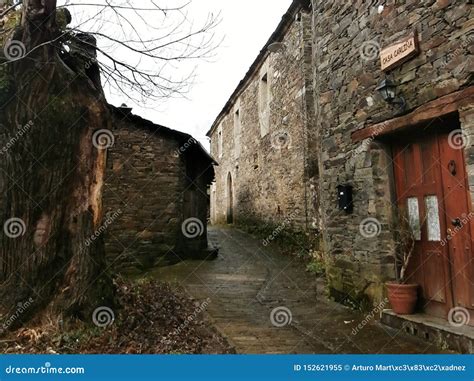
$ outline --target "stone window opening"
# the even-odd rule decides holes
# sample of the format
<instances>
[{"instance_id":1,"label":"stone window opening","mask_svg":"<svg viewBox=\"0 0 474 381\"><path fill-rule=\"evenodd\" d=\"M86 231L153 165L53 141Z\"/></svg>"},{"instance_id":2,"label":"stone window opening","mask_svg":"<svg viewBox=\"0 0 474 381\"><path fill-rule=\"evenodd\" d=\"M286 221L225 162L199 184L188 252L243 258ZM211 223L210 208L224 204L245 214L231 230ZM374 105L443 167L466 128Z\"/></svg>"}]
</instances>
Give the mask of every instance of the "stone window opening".
<instances>
[{"instance_id":1,"label":"stone window opening","mask_svg":"<svg viewBox=\"0 0 474 381\"><path fill-rule=\"evenodd\" d=\"M227 207L226 216L227 224L233 224L234 220L234 202L233 197L234 193L233 184L233 179L231 174L229 171L227 178Z\"/></svg>"},{"instance_id":2,"label":"stone window opening","mask_svg":"<svg viewBox=\"0 0 474 381\"><path fill-rule=\"evenodd\" d=\"M240 108L236 108L234 115L234 144L235 156L236 158L240 157L240 153L241 147L240 143L241 133L241 117Z\"/></svg>"},{"instance_id":3,"label":"stone window opening","mask_svg":"<svg viewBox=\"0 0 474 381\"><path fill-rule=\"evenodd\" d=\"M220 158L222 158L223 150L223 142L222 127L220 126L218 130L218 148L217 146L218 156Z\"/></svg>"},{"instance_id":4,"label":"stone window opening","mask_svg":"<svg viewBox=\"0 0 474 381\"><path fill-rule=\"evenodd\" d=\"M266 135L269 131L270 104L270 88L269 77L266 71L261 77L259 85L259 114L261 134L262 137Z\"/></svg>"}]
</instances>

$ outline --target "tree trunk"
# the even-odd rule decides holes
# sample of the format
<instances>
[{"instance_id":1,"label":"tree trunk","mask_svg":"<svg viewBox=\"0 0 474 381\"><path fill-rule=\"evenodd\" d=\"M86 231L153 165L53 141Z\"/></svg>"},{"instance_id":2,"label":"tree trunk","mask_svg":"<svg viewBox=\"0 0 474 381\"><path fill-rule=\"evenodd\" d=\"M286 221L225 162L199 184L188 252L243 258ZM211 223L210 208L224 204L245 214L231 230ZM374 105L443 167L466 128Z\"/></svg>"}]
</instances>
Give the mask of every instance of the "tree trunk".
<instances>
[{"instance_id":1,"label":"tree trunk","mask_svg":"<svg viewBox=\"0 0 474 381\"><path fill-rule=\"evenodd\" d=\"M101 239L88 240L100 226L102 218L101 198L107 150L97 148L93 141L94 131L104 129L110 130L108 113L102 92L97 90L83 73L71 71L58 56L59 32L55 24L56 0L30 0L24 2L21 28L15 32L14 39L21 39L28 55L19 60L7 62L5 78L9 84L0 95L0 136L4 136L0 149L0 174L4 179L1 210L0 255L0 316L8 317L16 310L19 303L30 301L27 309L23 309L20 318L24 321L43 311L90 320L92 312L97 307L112 304L113 285L106 272L104 247Z\"/></svg>"}]
</instances>

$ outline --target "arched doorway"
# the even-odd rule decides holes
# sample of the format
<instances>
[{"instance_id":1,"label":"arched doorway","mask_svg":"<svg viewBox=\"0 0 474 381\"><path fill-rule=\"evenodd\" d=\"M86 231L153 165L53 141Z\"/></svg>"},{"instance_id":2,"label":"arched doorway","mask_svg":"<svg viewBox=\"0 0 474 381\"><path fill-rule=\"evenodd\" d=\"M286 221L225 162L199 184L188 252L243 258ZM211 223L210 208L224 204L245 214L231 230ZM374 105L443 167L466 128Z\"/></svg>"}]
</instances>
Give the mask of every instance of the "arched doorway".
<instances>
[{"instance_id":1,"label":"arched doorway","mask_svg":"<svg viewBox=\"0 0 474 381\"><path fill-rule=\"evenodd\" d=\"M233 182L232 178L231 173L229 173L227 179L227 214L226 212L227 219L227 223L229 224L233 224L234 220L233 211Z\"/></svg>"}]
</instances>

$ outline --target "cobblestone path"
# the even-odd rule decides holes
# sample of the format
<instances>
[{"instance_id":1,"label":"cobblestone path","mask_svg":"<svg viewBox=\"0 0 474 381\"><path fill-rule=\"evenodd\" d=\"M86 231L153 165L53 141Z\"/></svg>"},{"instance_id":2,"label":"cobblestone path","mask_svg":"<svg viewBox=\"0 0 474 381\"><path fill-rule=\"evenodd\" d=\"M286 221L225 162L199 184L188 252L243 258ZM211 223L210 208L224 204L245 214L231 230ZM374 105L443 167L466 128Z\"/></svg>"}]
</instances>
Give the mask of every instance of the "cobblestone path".
<instances>
[{"instance_id":1,"label":"cobblestone path","mask_svg":"<svg viewBox=\"0 0 474 381\"><path fill-rule=\"evenodd\" d=\"M209 236L211 243L220 248L218 260L212 261L188 261L154 271L151 276L166 281L180 283L194 298L204 301L210 299L206 312L219 330L235 348L237 353L441 353L433 345L382 325L364 313L355 312L326 298L324 281L307 272L300 261L263 246L261 242L243 231L231 228L209 228ZM354 330L363 321L369 321L361 330Z\"/></svg>"}]
</instances>

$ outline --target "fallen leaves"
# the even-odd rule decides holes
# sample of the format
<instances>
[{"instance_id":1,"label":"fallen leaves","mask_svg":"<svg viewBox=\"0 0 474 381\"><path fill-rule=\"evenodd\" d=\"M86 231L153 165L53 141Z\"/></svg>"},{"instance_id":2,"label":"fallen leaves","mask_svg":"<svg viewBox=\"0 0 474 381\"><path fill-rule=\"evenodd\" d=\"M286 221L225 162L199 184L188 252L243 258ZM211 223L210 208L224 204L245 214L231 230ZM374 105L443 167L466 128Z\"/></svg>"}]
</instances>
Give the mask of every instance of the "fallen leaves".
<instances>
[{"instance_id":1,"label":"fallen leaves","mask_svg":"<svg viewBox=\"0 0 474 381\"><path fill-rule=\"evenodd\" d=\"M202 304L192 299L180 288L173 288L168 284L152 281L136 282L116 280L118 303L119 307L114 310L115 322L107 328L94 327L90 322L73 322L66 327L62 325L30 328L26 327L10 334L4 342L0 341L0 350L5 353L43 353L126 354L188 354L233 353L233 349L206 319L204 313L200 308Z\"/></svg>"}]
</instances>

